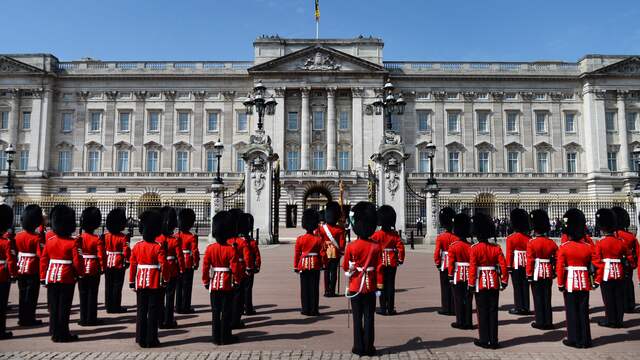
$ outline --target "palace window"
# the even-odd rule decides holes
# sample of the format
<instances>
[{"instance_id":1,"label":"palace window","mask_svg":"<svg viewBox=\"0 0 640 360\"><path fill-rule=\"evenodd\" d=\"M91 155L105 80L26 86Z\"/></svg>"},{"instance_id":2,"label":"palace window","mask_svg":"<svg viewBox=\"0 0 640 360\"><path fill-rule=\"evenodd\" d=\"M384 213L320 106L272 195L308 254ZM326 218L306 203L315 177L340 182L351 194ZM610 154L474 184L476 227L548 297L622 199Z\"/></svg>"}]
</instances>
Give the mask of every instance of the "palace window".
<instances>
[{"instance_id":1,"label":"palace window","mask_svg":"<svg viewBox=\"0 0 640 360\"><path fill-rule=\"evenodd\" d=\"M246 113L244 112L237 112L237 131L240 132L244 132L248 131L248 118Z\"/></svg>"},{"instance_id":2,"label":"palace window","mask_svg":"<svg viewBox=\"0 0 640 360\"><path fill-rule=\"evenodd\" d=\"M569 173L576 173L577 171L577 153L573 152L570 152L566 154L566 163L567 167L566 171Z\"/></svg>"},{"instance_id":3,"label":"palace window","mask_svg":"<svg viewBox=\"0 0 640 360\"><path fill-rule=\"evenodd\" d=\"M236 171L239 172L244 172L245 170L245 162L243 158L242 159L242 154L237 154L236 161Z\"/></svg>"},{"instance_id":4,"label":"palace window","mask_svg":"<svg viewBox=\"0 0 640 360\"><path fill-rule=\"evenodd\" d=\"M179 111L178 114L178 131L181 132L188 132L189 130L189 112L185 111Z\"/></svg>"},{"instance_id":5,"label":"palace window","mask_svg":"<svg viewBox=\"0 0 640 360\"><path fill-rule=\"evenodd\" d=\"M159 131L160 115L160 111L149 111L148 126L148 131L151 132L155 132Z\"/></svg>"},{"instance_id":6,"label":"palace window","mask_svg":"<svg viewBox=\"0 0 640 360\"><path fill-rule=\"evenodd\" d=\"M26 111L22 113L22 129L25 130L29 130L31 127L31 113L30 111Z\"/></svg>"},{"instance_id":7,"label":"palace window","mask_svg":"<svg viewBox=\"0 0 640 360\"><path fill-rule=\"evenodd\" d=\"M636 112L627 112L626 114L627 130L630 131L636 131L637 129L637 117L638 113Z\"/></svg>"},{"instance_id":8,"label":"palace window","mask_svg":"<svg viewBox=\"0 0 640 360\"><path fill-rule=\"evenodd\" d=\"M419 161L418 168L419 172L424 173L430 172L430 159L427 151L420 151L419 154Z\"/></svg>"},{"instance_id":9,"label":"palace window","mask_svg":"<svg viewBox=\"0 0 640 360\"><path fill-rule=\"evenodd\" d=\"M613 151L609 151L608 153L607 151L607 159L608 167L609 171L610 171L614 172L618 170L617 163L617 152Z\"/></svg>"},{"instance_id":10,"label":"palace window","mask_svg":"<svg viewBox=\"0 0 640 360\"><path fill-rule=\"evenodd\" d=\"M520 153L515 151L509 151L507 155L507 171L510 173L514 173L519 172L519 157Z\"/></svg>"},{"instance_id":11,"label":"palace window","mask_svg":"<svg viewBox=\"0 0 640 360\"><path fill-rule=\"evenodd\" d=\"M400 117L396 114L391 114L391 127L392 131L399 132L400 132L401 128L401 126ZM386 122L385 125L386 127Z\"/></svg>"},{"instance_id":12,"label":"palace window","mask_svg":"<svg viewBox=\"0 0 640 360\"><path fill-rule=\"evenodd\" d=\"M447 123L447 128L449 133L457 133L460 131L459 120L459 116L460 116L459 112L448 112Z\"/></svg>"},{"instance_id":13,"label":"palace window","mask_svg":"<svg viewBox=\"0 0 640 360\"><path fill-rule=\"evenodd\" d=\"M349 113L346 111L340 111L339 115L339 119L338 124L339 130L348 130L349 128Z\"/></svg>"},{"instance_id":14,"label":"palace window","mask_svg":"<svg viewBox=\"0 0 640 360\"><path fill-rule=\"evenodd\" d=\"M125 150L118 150L117 153L116 172L128 172L129 170L129 151Z\"/></svg>"},{"instance_id":15,"label":"palace window","mask_svg":"<svg viewBox=\"0 0 640 360\"><path fill-rule=\"evenodd\" d=\"M345 170L350 170L350 159L349 152L347 151L339 151L338 154L338 170L347 171Z\"/></svg>"},{"instance_id":16,"label":"palace window","mask_svg":"<svg viewBox=\"0 0 640 360\"><path fill-rule=\"evenodd\" d=\"M287 130L294 131L298 130L298 112L288 112L287 119Z\"/></svg>"},{"instance_id":17,"label":"palace window","mask_svg":"<svg viewBox=\"0 0 640 360\"><path fill-rule=\"evenodd\" d=\"M606 131L614 131L616 130L615 121L616 116L616 112L612 111L609 111L605 112L605 125Z\"/></svg>"},{"instance_id":18,"label":"palace window","mask_svg":"<svg viewBox=\"0 0 640 360\"><path fill-rule=\"evenodd\" d=\"M29 150L21 150L20 152L19 150L19 155L18 170L26 170L28 169L29 155Z\"/></svg>"},{"instance_id":19,"label":"palace window","mask_svg":"<svg viewBox=\"0 0 640 360\"><path fill-rule=\"evenodd\" d=\"M207 130L209 132L213 132L218 131L218 113L216 112L210 112L208 113Z\"/></svg>"},{"instance_id":20,"label":"palace window","mask_svg":"<svg viewBox=\"0 0 640 360\"><path fill-rule=\"evenodd\" d=\"M637 172L639 168L638 169L638 164L640 160L640 157L636 154L633 152L631 152L629 159L630 161L629 168L633 171ZM6 163L6 160L5 162L2 163Z\"/></svg>"},{"instance_id":21,"label":"palace window","mask_svg":"<svg viewBox=\"0 0 640 360\"><path fill-rule=\"evenodd\" d=\"M148 150L147 153L147 171L150 172L157 172L158 170L159 158L159 152L156 150Z\"/></svg>"},{"instance_id":22,"label":"palace window","mask_svg":"<svg viewBox=\"0 0 640 360\"><path fill-rule=\"evenodd\" d=\"M128 132L130 127L130 112L120 112L119 115L119 131L124 132Z\"/></svg>"},{"instance_id":23,"label":"palace window","mask_svg":"<svg viewBox=\"0 0 640 360\"><path fill-rule=\"evenodd\" d=\"M538 173L547 173L548 171L548 161L549 159L548 152L538 152L537 155L537 167Z\"/></svg>"},{"instance_id":24,"label":"palace window","mask_svg":"<svg viewBox=\"0 0 640 360\"><path fill-rule=\"evenodd\" d=\"M512 111L508 111L507 114L506 131L509 133L514 133L518 132L518 112Z\"/></svg>"},{"instance_id":25,"label":"palace window","mask_svg":"<svg viewBox=\"0 0 640 360\"><path fill-rule=\"evenodd\" d=\"M87 171L92 172L98 172L100 167L100 151L98 150L89 150L87 154Z\"/></svg>"},{"instance_id":26,"label":"palace window","mask_svg":"<svg viewBox=\"0 0 640 360\"><path fill-rule=\"evenodd\" d=\"M4 150L6 149L0 149L0 170L4 171L5 170L7 169L7 156Z\"/></svg>"},{"instance_id":27,"label":"palace window","mask_svg":"<svg viewBox=\"0 0 640 360\"><path fill-rule=\"evenodd\" d=\"M100 131L101 127L101 122L102 112L98 111L92 111L90 114L89 132L96 132Z\"/></svg>"},{"instance_id":28,"label":"palace window","mask_svg":"<svg viewBox=\"0 0 640 360\"><path fill-rule=\"evenodd\" d=\"M217 172L218 159L215 152L213 151L207 151L206 154L206 166L207 172Z\"/></svg>"},{"instance_id":29,"label":"palace window","mask_svg":"<svg viewBox=\"0 0 640 360\"><path fill-rule=\"evenodd\" d=\"M313 130L323 130L324 128L324 112L320 111L314 111L312 115L313 119Z\"/></svg>"},{"instance_id":30,"label":"palace window","mask_svg":"<svg viewBox=\"0 0 640 360\"><path fill-rule=\"evenodd\" d=\"M418 129L419 132L429 132L431 129L430 112L428 111L417 111Z\"/></svg>"},{"instance_id":31,"label":"palace window","mask_svg":"<svg viewBox=\"0 0 640 360\"><path fill-rule=\"evenodd\" d=\"M487 111L478 111L477 114L477 127L478 133L483 134L489 133L489 112Z\"/></svg>"},{"instance_id":32,"label":"palace window","mask_svg":"<svg viewBox=\"0 0 640 360\"><path fill-rule=\"evenodd\" d=\"M448 171L451 173L456 173L460 171L460 153L456 151L452 152L448 152Z\"/></svg>"},{"instance_id":33,"label":"palace window","mask_svg":"<svg viewBox=\"0 0 640 360\"><path fill-rule=\"evenodd\" d=\"M312 169L315 170L325 170L326 168L324 151L313 151L312 162Z\"/></svg>"},{"instance_id":34,"label":"palace window","mask_svg":"<svg viewBox=\"0 0 640 360\"><path fill-rule=\"evenodd\" d=\"M536 133L539 134L543 134L547 132L547 124L546 117L547 117L545 112L536 112L535 115L536 116L535 121L535 125Z\"/></svg>"},{"instance_id":35,"label":"palace window","mask_svg":"<svg viewBox=\"0 0 640 360\"><path fill-rule=\"evenodd\" d=\"M176 153L176 172L187 172L188 170L188 162L189 156L188 151L184 150L178 150Z\"/></svg>"},{"instance_id":36,"label":"palace window","mask_svg":"<svg viewBox=\"0 0 640 360\"><path fill-rule=\"evenodd\" d=\"M575 113L565 113L565 132L568 133L575 133L576 131L575 117Z\"/></svg>"},{"instance_id":37,"label":"palace window","mask_svg":"<svg viewBox=\"0 0 640 360\"><path fill-rule=\"evenodd\" d=\"M483 173L488 173L489 171L489 152L487 151L482 151L478 153L478 172Z\"/></svg>"},{"instance_id":38,"label":"palace window","mask_svg":"<svg viewBox=\"0 0 640 360\"><path fill-rule=\"evenodd\" d=\"M61 129L63 133L73 132L73 113L67 112L64 113L62 113L62 120Z\"/></svg>"},{"instance_id":39,"label":"palace window","mask_svg":"<svg viewBox=\"0 0 640 360\"><path fill-rule=\"evenodd\" d=\"M299 152L297 151L288 151L287 154L287 170L290 171L296 171L300 169L300 161Z\"/></svg>"},{"instance_id":40,"label":"palace window","mask_svg":"<svg viewBox=\"0 0 640 360\"><path fill-rule=\"evenodd\" d=\"M71 171L71 151L67 150L63 150L58 152L58 171L61 172L67 172Z\"/></svg>"},{"instance_id":41,"label":"palace window","mask_svg":"<svg viewBox=\"0 0 640 360\"><path fill-rule=\"evenodd\" d=\"M7 111L3 111L1 112L0 113L0 129L8 129L9 125L9 112Z\"/></svg>"}]
</instances>

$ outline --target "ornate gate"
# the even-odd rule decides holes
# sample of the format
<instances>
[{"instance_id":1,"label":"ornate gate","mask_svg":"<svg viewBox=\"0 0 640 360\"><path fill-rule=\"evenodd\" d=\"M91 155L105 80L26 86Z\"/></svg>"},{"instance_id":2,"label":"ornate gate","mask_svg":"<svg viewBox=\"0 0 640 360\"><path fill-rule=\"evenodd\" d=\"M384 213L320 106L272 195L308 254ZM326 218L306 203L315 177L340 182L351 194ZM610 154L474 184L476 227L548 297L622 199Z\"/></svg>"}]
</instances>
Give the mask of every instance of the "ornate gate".
<instances>
[{"instance_id":1,"label":"ornate gate","mask_svg":"<svg viewBox=\"0 0 640 360\"><path fill-rule=\"evenodd\" d=\"M418 218L420 219L424 227L426 224L426 197L419 194L412 188L408 180L405 180L406 187L405 206L405 227L407 234L412 230L416 230Z\"/></svg>"},{"instance_id":2,"label":"ornate gate","mask_svg":"<svg viewBox=\"0 0 640 360\"><path fill-rule=\"evenodd\" d=\"M245 192L244 179L237 188L233 190L229 189L225 192L223 200L224 203L223 208L226 211L234 208L238 208L244 211L245 205Z\"/></svg>"},{"instance_id":3,"label":"ornate gate","mask_svg":"<svg viewBox=\"0 0 640 360\"><path fill-rule=\"evenodd\" d=\"M272 207L273 214L272 215L272 243L279 243L279 230L280 200L281 194L280 171L280 163L281 162L277 161L273 172L272 181L272 185L271 189L272 193L272 198L273 202Z\"/></svg>"},{"instance_id":4,"label":"ornate gate","mask_svg":"<svg viewBox=\"0 0 640 360\"><path fill-rule=\"evenodd\" d=\"M369 164L367 168L368 174L368 201L371 202L377 206L377 179L374 172L372 170L370 165Z\"/></svg>"}]
</instances>

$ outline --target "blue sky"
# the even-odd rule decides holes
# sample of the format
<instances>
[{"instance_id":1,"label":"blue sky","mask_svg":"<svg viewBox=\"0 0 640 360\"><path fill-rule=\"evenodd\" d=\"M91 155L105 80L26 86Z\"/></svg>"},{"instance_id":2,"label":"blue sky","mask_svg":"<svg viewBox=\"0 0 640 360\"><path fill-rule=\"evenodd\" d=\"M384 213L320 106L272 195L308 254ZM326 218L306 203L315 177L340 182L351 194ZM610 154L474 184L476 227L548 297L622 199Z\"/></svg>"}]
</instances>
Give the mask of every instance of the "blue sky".
<instances>
[{"instance_id":1,"label":"blue sky","mask_svg":"<svg viewBox=\"0 0 640 360\"><path fill-rule=\"evenodd\" d=\"M509 0L320 0L321 16L320 37L343 38L371 35L381 37L385 41L384 60L443 60L512 61L557 60L574 61L588 53L613 54L640 54L640 0ZM104 60L249 60L253 58L252 41L260 34L277 34L283 37L310 38L316 36L312 0L176 0L3 0L0 13L0 53L50 52L66 61L88 56Z\"/></svg>"}]
</instances>

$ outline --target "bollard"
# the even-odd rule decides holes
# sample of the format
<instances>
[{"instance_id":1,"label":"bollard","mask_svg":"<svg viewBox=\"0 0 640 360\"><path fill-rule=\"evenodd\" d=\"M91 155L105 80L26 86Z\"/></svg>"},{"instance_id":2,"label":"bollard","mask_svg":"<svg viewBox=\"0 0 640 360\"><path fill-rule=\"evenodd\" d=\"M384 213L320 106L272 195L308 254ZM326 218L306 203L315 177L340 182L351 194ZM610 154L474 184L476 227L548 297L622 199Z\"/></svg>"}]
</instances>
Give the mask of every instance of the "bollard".
<instances>
[{"instance_id":1,"label":"bollard","mask_svg":"<svg viewBox=\"0 0 640 360\"><path fill-rule=\"evenodd\" d=\"M402 230L399 230L399 235L401 239L402 242Z\"/></svg>"},{"instance_id":2,"label":"bollard","mask_svg":"<svg viewBox=\"0 0 640 360\"><path fill-rule=\"evenodd\" d=\"M415 248L414 235L413 231L411 231L410 242L410 247L413 251Z\"/></svg>"},{"instance_id":3,"label":"bollard","mask_svg":"<svg viewBox=\"0 0 640 360\"><path fill-rule=\"evenodd\" d=\"M260 236L259 228L257 228L256 231L256 241L259 245L259 234Z\"/></svg>"}]
</instances>

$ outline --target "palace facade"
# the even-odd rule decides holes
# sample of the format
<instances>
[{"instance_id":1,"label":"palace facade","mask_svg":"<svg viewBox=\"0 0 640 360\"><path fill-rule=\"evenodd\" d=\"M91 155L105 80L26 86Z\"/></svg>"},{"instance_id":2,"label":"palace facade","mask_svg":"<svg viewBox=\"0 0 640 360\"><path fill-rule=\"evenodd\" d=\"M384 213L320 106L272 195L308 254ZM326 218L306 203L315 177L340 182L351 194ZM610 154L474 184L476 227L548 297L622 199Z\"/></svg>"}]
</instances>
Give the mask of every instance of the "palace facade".
<instances>
[{"instance_id":1,"label":"palace facade","mask_svg":"<svg viewBox=\"0 0 640 360\"><path fill-rule=\"evenodd\" d=\"M256 127L257 115L247 115L243 102L259 79L278 103L274 114L265 116L265 129L280 160L280 223L294 225L303 207L339 197L338 182L342 179L346 203L367 199L370 157L377 152L384 135L384 119L372 106L388 78L408 103L404 115L392 117L393 128L401 137L407 157L405 168L409 190L417 194L429 178L430 160L424 146L432 141L437 147L433 165L442 197L473 199L479 196L545 198L622 198L629 195L636 181L634 148L640 144L640 58L631 56L587 55L576 62L539 61L533 62L408 62L383 60L383 40L373 38L310 40L260 36L254 43L253 61L103 61L95 59L61 61L51 54L0 54L0 149L13 144L17 151L14 164L18 196L35 199L53 195L87 195L118 198L148 194L207 194L218 164L213 147L218 139L226 146L220 165L225 183L232 187L242 183L245 164L241 153ZM6 154L0 151L0 169L6 170Z\"/></svg>"}]
</instances>

